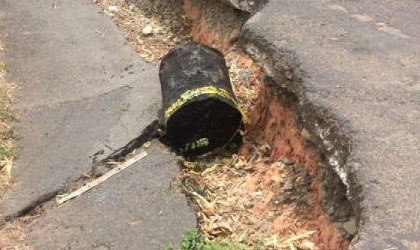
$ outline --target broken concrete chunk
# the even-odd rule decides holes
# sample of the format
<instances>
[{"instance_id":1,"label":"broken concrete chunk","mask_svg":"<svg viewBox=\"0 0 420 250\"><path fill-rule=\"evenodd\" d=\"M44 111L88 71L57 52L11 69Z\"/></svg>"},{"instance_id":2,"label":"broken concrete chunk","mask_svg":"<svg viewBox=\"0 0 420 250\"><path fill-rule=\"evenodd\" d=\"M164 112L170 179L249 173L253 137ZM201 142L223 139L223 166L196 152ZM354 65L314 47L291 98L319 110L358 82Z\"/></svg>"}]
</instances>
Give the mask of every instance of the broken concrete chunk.
<instances>
[{"instance_id":1,"label":"broken concrete chunk","mask_svg":"<svg viewBox=\"0 0 420 250\"><path fill-rule=\"evenodd\" d=\"M142 31L143 34L145 35L149 35L153 34L153 27L150 25L148 25L144 27Z\"/></svg>"},{"instance_id":2,"label":"broken concrete chunk","mask_svg":"<svg viewBox=\"0 0 420 250\"><path fill-rule=\"evenodd\" d=\"M251 13L255 13L256 12L266 3L267 3L267 0L223 0L221 1L237 9Z\"/></svg>"},{"instance_id":3,"label":"broken concrete chunk","mask_svg":"<svg viewBox=\"0 0 420 250\"><path fill-rule=\"evenodd\" d=\"M343 230L345 230L347 234L352 236L356 235L357 231L358 231L357 226L357 222L355 218L351 218L350 220L344 223L343 224Z\"/></svg>"},{"instance_id":4,"label":"broken concrete chunk","mask_svg":"<svg viewBox=\"0 0 420 250\"><path fill-rule=\"evenodd\" d=\"M118 7L116 6L111 5L111 6L108 7L108 11L114 13L118 11Z\"/></svg>"}]
</instances>

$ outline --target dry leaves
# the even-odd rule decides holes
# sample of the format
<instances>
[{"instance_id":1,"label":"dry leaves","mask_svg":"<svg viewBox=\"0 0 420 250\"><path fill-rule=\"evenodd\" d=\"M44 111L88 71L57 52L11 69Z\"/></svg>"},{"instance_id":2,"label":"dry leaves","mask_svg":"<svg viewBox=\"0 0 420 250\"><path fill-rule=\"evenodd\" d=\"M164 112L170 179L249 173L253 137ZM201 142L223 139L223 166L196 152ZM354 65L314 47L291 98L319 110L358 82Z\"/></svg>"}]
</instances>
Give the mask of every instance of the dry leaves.
<instances>
[{"instance_id":1,"label":"dry leaves","mask_svg":"<svg viewBox=\"0 0 420 250\"><path fill-rule=\"evenodd\" d=\"M317 249L313 241L314 226L313 221L307 219L310 213L302 212L297 212L297 200L282 200L281 194L292 189L288 185L294 177L290 170L293 166L278 161L274 162L264 156L267 150L266 146L257 148L251 155L238 154L231 157L218 157L214 159L203 158L194 162L189 162L184 174L184 178L186 190L193 198L200 209L199 213L200 229L207 239L213 239L217 237L226 237L235 242L247 243L251 249L259 247L263 249L305 249Z\"/></svg>"},{"instance_id":2,"label":"dry leaves","mask_svg":"<svg viewBox=\"0 0 420 250\"><path fill-rule=\"evenodd\" d=\"M247 114L251 111L251 109L257 101L258 95L262 85L262 80L261 78L262 74L261 69L254 64L253 60L240 49L235 47L233 47L225 56L233 89L236 96L239 104L242 110Z\"/></svg>"},{"instance_id":3,"label":"dry leaves","mask_svg":"<svg viewBox=\"0 0 420 250\"><path fill-rule=\"evenodd\" d=\"M191 40L189 25L185 17L170 21L175 22L178 24L169 26L163 23L161 16L143 11L134 5L130 4L123 0L96 0L97 4L103 7L104 14L111 16L113 19L124 32L127 39L135 50L145 61L156 65L162 57L172 48L178 45ZM174 26L178 27L177 30L173 30Z\"/></svg>"},{"instance_id":4,"label":"dry leaves","mask_svg":"<svg viewBox=\"0 0 420 250\"><path fill-rule=\"evenodd\" d=\"M5 250L27 250L34 249L30 247L25 243L26 233L26 224L29 223L22 220L16 220L14 223L3 226L0 230L0 249Z\"/></svg>"}]
</instances>

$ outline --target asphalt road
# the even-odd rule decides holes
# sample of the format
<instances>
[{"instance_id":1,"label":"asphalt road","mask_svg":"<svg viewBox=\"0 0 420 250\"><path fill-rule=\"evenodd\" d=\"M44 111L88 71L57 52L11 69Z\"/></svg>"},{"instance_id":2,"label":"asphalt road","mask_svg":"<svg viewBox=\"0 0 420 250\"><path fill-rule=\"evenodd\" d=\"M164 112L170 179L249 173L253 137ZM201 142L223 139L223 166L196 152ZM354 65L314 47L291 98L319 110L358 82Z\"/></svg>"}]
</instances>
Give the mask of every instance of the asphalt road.
<instances>
[{"instance_id":1,"label":"asphalt road","mask_svg":"<svg viewBox=\"0 0 420 250\"><path fill-rule=\"evenodd\" d=\"M138 136L147 125L157 118L160 102L160 87L157 68L144 62L132 51L124 36L109 17L103 16L100 9L91 0L58 1L55 8L52 1L0 0L0 18L3 24L2 37L7 49L5 53L10 79L18 84L19 89L15 107L22 121L17 124L17 131L21 137L18 143L20 154L13 171L13 177L16 184L8 190L1 204L0 213L2 217L15 214L43 197L60 189L92 169L93 155L103 149L103 158ZM167 243L179 244L183 232L196 227L195 216L180 191L170 189L170 183L179 171L174 155L159 145L154 145L145 160L106 184L70 205L65 205L40 218L27 236L32 246L42 249L93 249L99 246L115 249L159 249Z\"/></svg>"},{"instance_id":2,"label":"asphalt road","mask_svg":"<svg viewBox=\"0 0 420 250\"><path fill-rule=\"evenodd\" d=\"M320 117L331 119L350 140L349 151L343 157L337 149L344 142L324 140L326 151L330 151L330 164L335 165L343 172L355 174L357 183L362 187L362 193L355 192L361 199L362 220L358 237L352 241L352 249L420 249L420 171L419 167L420 155L420 2L412 0L356 1L288 0L284 1L271 1L245 25L242 39L246 48L265 64L267 72L299 97L303 112L316 114ZM318 128L318 135L323 138L334 137L332 130ZM331 147L335 142L337 147Z\"/></svg>"},{"instance_id":3,"label":"asphalt road","mask_svg":"<svg viewBox=\"0 0 420 250\"><path fill-rule=\"evenodd\" d=\"M302 112L310 112L322 118L328 116L350 140L345 155L330 144L341 142L324 140L324 148L330 148L331 161L340 171L355 175L362 192L354 192L361 200L361 222L358 235L352 242L351 249L420 249L420 193L419 188L420 136L418 132L420 121L420 2L414 0L354 1L291 0L281 1L272 0L245 24L241 42L265 67L267 73L299 97ZM20 85L21 89L16 106L20 113L22 121L19 125L21 154L13 174L17 183L6 195L0 211L3 216L15 213L43 195L58 189L91 169L91 156L104 148L106 155L136 137L151 120L155 119L160 101L157 70L139 59L130 49L121 33L109 19L99 14L99 10L90 0L60 1L57 8L47 1L0 0L0 17L4 22L3 37L6 43L6 60L9 66L9 77ZM28 243L41 249L69 248L74 249L157 249L168 241L176 242L182 232L195 226L195 218L184 197L177 190L169 189L170 181L178 172L173 155L155 143L150 149L150 157L146 159L105 185L70 203L45 214L35 223L28 237ZM320 128L318 136L335 137L334 133ZM350 183L351 191L357 190L355 184Z\"/></svg>"}]
</instances>

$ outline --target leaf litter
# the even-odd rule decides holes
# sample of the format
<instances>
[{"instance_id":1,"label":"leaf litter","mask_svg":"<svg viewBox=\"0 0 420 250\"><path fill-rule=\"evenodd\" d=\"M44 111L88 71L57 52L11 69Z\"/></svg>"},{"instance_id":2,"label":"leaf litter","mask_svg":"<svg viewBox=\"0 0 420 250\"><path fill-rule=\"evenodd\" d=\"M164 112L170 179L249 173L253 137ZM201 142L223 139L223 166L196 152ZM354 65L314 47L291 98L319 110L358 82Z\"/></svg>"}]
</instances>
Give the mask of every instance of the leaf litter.
<instances>
[{"instance_id":1,"label":"leaf litter","mask_svg":"<svg viewBox=\"0 0 420 250\"><path fill-rule=\"evenodd\" d=\"M302 167L296 167L290 159L274 160L270 158L271 148L267 145L259 145L245 134L244 144L236 154L209 155L189 161L183 161L183 188L196 204L198 208L199 228L206 239L225 238L236 242L245 243L249 249L317 249L314 237L317 227L310 210L311 204L315 202L311 190L311 178ZM164 15L143 10L123 0L94 0L97 4L103 7L103 13L110 16L124 32L129 42L136 52L147 62L157 65L162 57L173 47L192 40L189 21L182 15L172 19L168 24L168 18ZM252 59L234 45L225 55L233 88L239 104L245 114L249 114L256 103L262 86L262 78L261 69L254 64Z\"/></svg>"}]
</instances>

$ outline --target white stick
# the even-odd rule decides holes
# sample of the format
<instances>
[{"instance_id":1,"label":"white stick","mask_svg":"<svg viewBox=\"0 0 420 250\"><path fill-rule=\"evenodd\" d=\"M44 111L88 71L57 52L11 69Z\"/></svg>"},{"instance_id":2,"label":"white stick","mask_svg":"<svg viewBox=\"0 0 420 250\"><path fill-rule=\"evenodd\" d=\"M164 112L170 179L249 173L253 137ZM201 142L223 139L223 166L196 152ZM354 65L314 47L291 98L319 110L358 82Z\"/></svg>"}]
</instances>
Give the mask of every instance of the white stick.
<instances>
[{"instance_id":1,"label":"white stick","mask_svg":"<svg viewBox=\"0 0 420 250\"><path fill-rule=\"evenodd\" d=\"M142 152L117 166L98 178L93 180L92 181L87 183L81 187L69 193L61 195L57 195L56 199L56 203L59 205L84 193L96 186L104 182L111 177L116 174L135 163L145 157L148 154L144 151L142 151Z\"/></svg>"}]
</instances>

